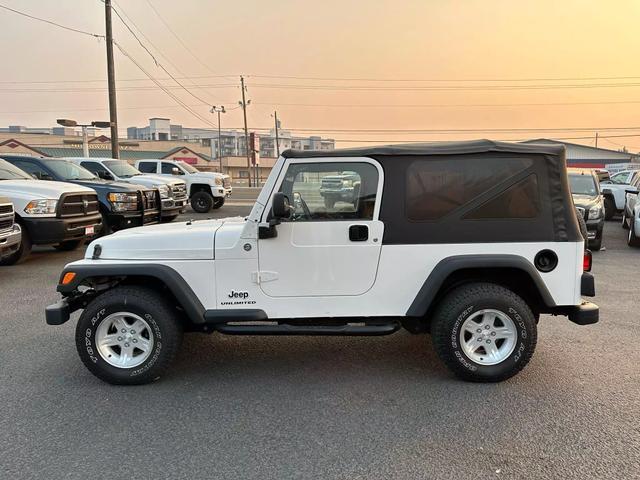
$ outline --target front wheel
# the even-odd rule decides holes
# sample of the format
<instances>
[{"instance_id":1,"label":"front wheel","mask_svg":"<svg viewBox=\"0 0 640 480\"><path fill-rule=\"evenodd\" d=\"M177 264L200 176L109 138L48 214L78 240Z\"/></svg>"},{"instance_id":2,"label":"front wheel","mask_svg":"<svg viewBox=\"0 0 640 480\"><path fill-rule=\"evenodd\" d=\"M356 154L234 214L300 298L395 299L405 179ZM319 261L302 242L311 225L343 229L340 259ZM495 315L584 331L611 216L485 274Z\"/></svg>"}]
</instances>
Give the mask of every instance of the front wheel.
<instances>
[{"instance_id":1,"label":"front wheel","mask_svg":"<svg viewBox=\"0 0 640 480\"><path fill-rule=\"evenodd\" d=\"M604 200L605 216L605 220L611 220L614 216L616 212L616 206L614 200L610 197L606 196Z\"/></svg>"},{"instance_id":2,"label":"front wheel","mask_svg":"<svg viewBox=\"0 0 640 480\"><path fill-rule=\"evenodd\" d=\"M524 300L513 292L499 285L488 283L473 283L456 288L442 300L436 311L432 325L433 342L437 353L443 361L456 375L465 380L477 382L496 382L505 380L516 374L526 366L534 352L537 339L536 317Z\"/></svg>"},{"instance_id":3,"label":"front wheel","mask_svg":"<svg viewBox=\"0 0 640 480\"><path fill-rule=\"evenodd\" d=\"M636 232L634 219L630 219L630 225L628 237L628 241L627 242L629 246L637 248L640 247L640 238L637 237L638 233Z\"/></svg>"},{"instance_id":4,"label":"front wheel","mask_svg":"<svg viewBox=\"0 0 640 480\"><path fill-rule=\"evenodd\" d=\"M10 255L0 259L0 266L8 266L20 263L26 259L30 253L32 249L32 245L30 237L28 232L26 228L21 225L22 229L21 238L21 242L18 250Z\"/></svg>"},{"instance_id":5,"label":"front wheel","mask_svg":"<svg viewBox=\"0 0 640 480\"><path fill-rule=\"evenodd\" d=\"M629 229L629 225L628 220L626 214L626 209L623 211L621 224L622 228L626 230Z\"/></svg>"},{"instance_id":6,"label":"front wheel","mask_svg":"<svg viewBox=\"0 0 640 480\"><path fill-rule=\"evenodd\" d=\"M222 207L224 205L225 201L225 197L224 196L222 197L218 197L214 199L213 205L213 209L218 209Z\"/></svg>"},{"instance_id":7,"label":"front wheel","mask_svg":"<svg viewBox=\"0 0 640 480\"><path fill-rule=\"evenodd\" d=\"M159 378L176 354L182 340L182 329L174 308L164 297L153 290L135 286L119 286L99 296L89 304L80 317L76 329L76 345L80 358L91 373L102 380L112 384L132 385L149 383Z\"/></svg>"},{"instance_id":8,"label":"front wheel","mask_svg":"<svg viewBox=\"0 0 640 480\"><path fill-rule=\"evenodd\" d=\"M211 209L214 203L214 199L211 194L205 191L199 191L194 194L191 198L191 205L193 210L198 213L208 213Z\"/></svg>"}]
</instances>

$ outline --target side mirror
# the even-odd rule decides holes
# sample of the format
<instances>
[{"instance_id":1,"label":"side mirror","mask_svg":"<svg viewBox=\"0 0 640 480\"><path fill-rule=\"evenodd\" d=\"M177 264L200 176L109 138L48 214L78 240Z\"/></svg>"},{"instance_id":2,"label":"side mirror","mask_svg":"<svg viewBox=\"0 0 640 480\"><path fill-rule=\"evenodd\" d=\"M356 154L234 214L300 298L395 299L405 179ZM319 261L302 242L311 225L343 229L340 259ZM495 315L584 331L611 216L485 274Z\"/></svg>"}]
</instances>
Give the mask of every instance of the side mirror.
<instances>
[{"instance_id":1,"label":"side mirror","mask_svg":"<svg viewBox=\"0 0 640 480\"><path fill-rule=\"evenodd\" d=\"M109 172L105 171L98 171L97 174L98 177L104 180L114 180L114 177Z\"/></svg>"},{"instance_id":2,"label":"side mirror","mask_svg":"<svg viewBox=\"0 0 640 480\"><path fill-rule=\"evenodd\" d=\"M272 218L277 219L289 218L291 214L291 207L288 198L282 192L278 192L274 194L272 204Z\"/></svg>"},{"instance_id":3,"label":"side mirror","mask_svg":"<svg viewBox=\"0 0 640 480\"><path fill-rule=\"evenodd\" d=\"M627 194L636 194L636 196L639 192L638 189L626 189L625 192Z\"/></svg>"},{"instance_id":4,"label":"side mirror","mask_svg":"<svg viewBox=\"0 0 640 480\"><path fill-rule=\"evenodd\" d=\"M172 175L179 175L181 174L180 169L176 167L172 167L172 171L171 169Z\"/></svg>"}]
</instances>

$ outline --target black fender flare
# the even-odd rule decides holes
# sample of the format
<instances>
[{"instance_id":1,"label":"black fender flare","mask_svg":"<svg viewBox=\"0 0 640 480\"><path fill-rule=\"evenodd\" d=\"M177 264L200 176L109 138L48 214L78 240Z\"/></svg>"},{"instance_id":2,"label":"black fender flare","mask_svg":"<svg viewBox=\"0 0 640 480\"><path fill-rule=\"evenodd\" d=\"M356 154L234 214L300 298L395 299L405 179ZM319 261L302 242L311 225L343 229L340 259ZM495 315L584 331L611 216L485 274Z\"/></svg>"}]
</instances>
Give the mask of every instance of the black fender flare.
<instances>
[{"instance_id":1,"label":"black fender flare","mask_svg":"<svg viewBox=\"0 0 640 480\"><path fill-rule=\"evenodd\" d=\"M98 278L141 277L148 277L156 279L164 284L173 294L191 322L195 324L201 324L205 323L204 313L205 309L197 295L193 291L185 279L175 270L169 266L158 264L92 264L90 265L72 265L65 268L61 274L57 290L64 296L73 296L77 289L85 280ZM66 284L62 284L62 279L67 272L74 272L75 276L72 281Z\"/></svg>"},{"instance_id":2,"label":"black fender flare","mask_svg":"<svg viewBox=\"0 0 640 480\"><path fill-rule=\"evenodd\" d=\"M424 317L429 309L437 294L447 277L458 270L480 268L513 268L524 271L531 279L547 307L554 307L556 304L535 266L525 258L518 255L496 254L473 254L471 255L461 255L446 257L437 264L426 279L406 313L406 317Z\"/></svg>"}]
</instances>

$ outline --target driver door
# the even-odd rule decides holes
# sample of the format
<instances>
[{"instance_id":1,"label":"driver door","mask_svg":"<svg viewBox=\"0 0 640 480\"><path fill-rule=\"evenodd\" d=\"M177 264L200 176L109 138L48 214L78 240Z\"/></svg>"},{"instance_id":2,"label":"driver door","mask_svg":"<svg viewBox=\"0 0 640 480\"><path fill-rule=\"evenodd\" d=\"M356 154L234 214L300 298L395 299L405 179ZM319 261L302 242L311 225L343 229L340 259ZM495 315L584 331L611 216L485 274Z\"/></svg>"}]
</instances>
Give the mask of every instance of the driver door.
<instances>
[{"instance_id":1,"label":"driver door","mask_svg":"<svg viewBox=\"0 0 640 480\"><path fill-rule=\"evenodd\" d=\"M353 296L363 294L371 288L375 282L380 254L384 224L378 220L383 178L383 171L378 163L370 159L349 159L345 161L320 162L300 159L290 161L276 185L289 199L293 211L291 217L277 226L277 237L258 240L260 280L260 287L267 296L278 297L331 296Z\"/></svg>"}]
</instances>

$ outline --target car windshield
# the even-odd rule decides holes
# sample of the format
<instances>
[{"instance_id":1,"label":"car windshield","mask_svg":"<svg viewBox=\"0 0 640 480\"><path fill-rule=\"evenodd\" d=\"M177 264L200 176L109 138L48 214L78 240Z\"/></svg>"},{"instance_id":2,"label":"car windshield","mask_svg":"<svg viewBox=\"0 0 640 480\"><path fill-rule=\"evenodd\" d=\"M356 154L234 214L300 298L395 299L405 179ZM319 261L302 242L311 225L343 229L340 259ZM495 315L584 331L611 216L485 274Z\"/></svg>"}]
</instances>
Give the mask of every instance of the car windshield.
<instances>
[{"instance_id":1,"label":"car windshield","mask_svg":"<svg viewBox=\"0 0 640 480\"><path fill-rule=\"evenodd\" d=\"M195 173L199 173L199 170L189 164L183 162L179 164L181 165L180 166L189 173L193 174Z\"/></svg>"},{"instance_id":2,"label":"car windshield","mask_svg":"<svg viewBox=\"0 0 640 480\"><path fill-rule=\"evenodd\" d=\"M128 178L137 175L141 175L141 172L134 167L129 164L125 161L111 160L113 161L103 161L104 165L108 168L117 176L123 178Z\"/></svg>"},{"instance_id":3,"label":"car windshield","mask_svg":"<svg viewBox=\"0 0 640 480\"><path fill-rule=\"evenodd\" d=\"M598 194L597 186L592 176L587 174L573 174L569 176L571 192L573 194L595 196Z\"/></svg>"},{"instance_id":4,"label":"car windshield","mask_svg":"<svg viewBox=\"0 0 640 480\"><path fill-rule=\"evenodd\" d=\"M83 167L69 161L63 160L43 160L43 163L60 177L65 180L94 180L98 178L95 175Z\"/></svg>"},{"instance_id":5,"label":"car windshield","mask_svg":"<svg viewBox=\"0 0 640 480\"><path fill-rule=\"evenodd\" d=\"M25 172L9 163L4 160L0 159L0 180L33 180L33 178Z\"/></svg>"}]
</instances>

